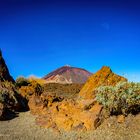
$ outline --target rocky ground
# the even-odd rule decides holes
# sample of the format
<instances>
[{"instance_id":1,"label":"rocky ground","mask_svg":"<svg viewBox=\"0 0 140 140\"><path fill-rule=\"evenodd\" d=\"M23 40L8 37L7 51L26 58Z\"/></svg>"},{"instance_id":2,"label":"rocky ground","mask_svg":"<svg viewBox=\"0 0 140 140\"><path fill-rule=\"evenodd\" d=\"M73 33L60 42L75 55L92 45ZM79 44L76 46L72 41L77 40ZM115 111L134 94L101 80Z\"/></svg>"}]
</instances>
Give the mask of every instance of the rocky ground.
<instances>
[{"instance_id":1,"label":"rocky ground","mask_svg":"<svg viewBox=\"0 0 140 140\"><path fill-rule=\"evenodd\" d=\"M140 132L140 115L135 116L137 117L129 116L128 116L124 123L121 124L116 122L116 117L112 117L108 119L100 126L94 131L84 132L60 132L60 134L56 131L55 133L55 131L43 128L40 127L35 124L35 118L36 116L31 115L30 112L22 112L15 118L11 120L5 121L0 121L0 140L88 140L86 139L91 140L140 140L140 135L139 130Z\"/></svg>"}]
</instances>

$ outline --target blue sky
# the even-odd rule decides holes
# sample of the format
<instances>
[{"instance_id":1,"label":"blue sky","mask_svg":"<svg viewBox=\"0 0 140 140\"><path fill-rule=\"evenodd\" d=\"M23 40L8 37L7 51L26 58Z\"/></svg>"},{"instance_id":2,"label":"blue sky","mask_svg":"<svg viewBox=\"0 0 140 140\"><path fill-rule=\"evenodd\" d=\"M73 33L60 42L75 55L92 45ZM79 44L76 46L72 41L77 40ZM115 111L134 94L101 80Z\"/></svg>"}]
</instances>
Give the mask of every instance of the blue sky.
<instances>
[{"instance_id":1,"label":"blue sky","mask_svg":"<svg viewBox=\"0 0 140 140\"><path fill-rule=\"evenodd\" d=\"M33 74L37 76L41 77L53 70L67 64L78 67L84 68L94 73L104 65L110 66L114 72L125 76L134 81L140 81L140 25L140 2L137 0L83 0L32 0L20 0L22 1L14 0L13 1L7 0L0 0L0 48L2 49L4 57L12 75L16 78L16 77L21 75L28 76Z\"/></svg>"}]
</instances>

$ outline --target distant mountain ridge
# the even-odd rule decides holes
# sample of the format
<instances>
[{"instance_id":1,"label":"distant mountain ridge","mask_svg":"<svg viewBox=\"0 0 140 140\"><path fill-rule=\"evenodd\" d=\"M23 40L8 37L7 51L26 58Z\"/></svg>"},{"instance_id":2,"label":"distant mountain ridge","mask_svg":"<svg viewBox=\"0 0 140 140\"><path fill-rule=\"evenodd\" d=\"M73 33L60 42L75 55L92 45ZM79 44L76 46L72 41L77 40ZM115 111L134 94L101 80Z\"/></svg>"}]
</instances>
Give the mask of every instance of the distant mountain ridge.
<instances>
[{"instance_id":1,"label":"distant mountain ridge","mask_svg":"<svg viewBox=\"0 0 140 140\"><path fill-rule=\"evenodd\" d=\"M59 83L64 84L79 83L85 83L88 78L93 74L84 69L80 68L72 67L68 65L61 67L55 70L42 78L45 80L46 80L47 83Z\"/></svg>"}]
</instances>

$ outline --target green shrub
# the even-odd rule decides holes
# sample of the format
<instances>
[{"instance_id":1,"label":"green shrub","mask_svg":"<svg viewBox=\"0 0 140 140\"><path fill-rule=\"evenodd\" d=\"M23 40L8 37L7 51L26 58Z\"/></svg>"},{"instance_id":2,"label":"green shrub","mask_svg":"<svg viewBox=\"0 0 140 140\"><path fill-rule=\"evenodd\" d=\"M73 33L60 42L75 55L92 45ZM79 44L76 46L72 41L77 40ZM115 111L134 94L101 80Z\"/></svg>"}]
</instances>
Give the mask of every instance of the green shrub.
<instances>
[{"instance_id":1,"label":"green shrub","mask_svg":"<svg viewBox=\"0 0 140 140\"><path fill-rule=\"evenodd\" d=\"M119 83L115 86L102 86L100 87L95 90L96 96L96 100L103 105L105 109L109 112L110 112L110 115L116 115L120 114L127 115L130 113L135 114L139 112L140 112L140 83L132 83L123 82Z\"/></svg>"},{"instance_id":2,"label":"green shrub","mask_svg":"<svg viewBox=\"0 0 140 140\"><path fill-rule=\"evenodd\" d=\"M30 84L29 80L21 76L22 77L18 77L16 80L16 87L20 88L20 87L24 86L28 86Z\"/></svg>"}]
</instances>

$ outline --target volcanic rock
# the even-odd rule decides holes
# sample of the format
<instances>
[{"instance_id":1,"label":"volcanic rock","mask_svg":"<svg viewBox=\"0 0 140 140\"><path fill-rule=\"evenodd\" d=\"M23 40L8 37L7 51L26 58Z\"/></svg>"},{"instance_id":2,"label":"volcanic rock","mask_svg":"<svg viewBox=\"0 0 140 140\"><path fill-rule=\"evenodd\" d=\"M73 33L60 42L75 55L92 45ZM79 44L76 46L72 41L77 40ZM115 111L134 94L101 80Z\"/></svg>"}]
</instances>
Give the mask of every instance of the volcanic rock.
<instances>
[{"instance_id":1,"label":"volcanic rock","mask_svg":"<svg viewBox=\"0 0 140 140\"><path fill-rule=\"evenodd\" d=\"M29 101L28 104L29 108L32 113L32 114L37 115L41 115L44 110L42 109L44 109L44 105L41 99L41 97L37 96L32 96Z\"/></svg>"},{"instance_id":2,"label":"volcanic rock","mask_svg":"<svg viewBox=\"0 0 140 140\"><path fill-rule=\"evenodd\" d=\"M29 107L32 114L40 116L36 119L36 123L41 126L48 128L53 128L54 130L61 131L61 130L68 131L74 130L79 131L92 130L96 129L98 125L100 125L101 120L100 117L102 109L102 106L98 104L94 105L90 105L90 108L86 108L84 109L73 99L64 99L59 97L42 94L41 96L32 96L29 101Z\"/></svg>"},{"instance_id":3,"label":"volcanic rock","mask_svg":"<svg viewBox=\"0 0 140 140\"><path fill-rule=\"evenodd\" d=\"M123 115L119 115L117 118L117 122L119 123L123 123L125 120L125 116Z\"/></svg>"},{"instance_id":4,"label":"volcanic rock","mask_svg":"<svg viewBox=\"0 0 140 140\"><path fill-rule=\"evenodd\" d=\"M38 115L45 114L48 108L49 108L54 104L58 102L60 102L64 99L60 97L58 97L54 95L50 96L52 95L46 95L45 93L40 96L36 96L34 95L30 97L28 104L29 108L33 115L34 114Z\"/></svg>"},{"instance_id":5,"label":"volcanic rock","mask_svg":"<svg viewBox=\"0 0 140 140\"><path fill-rule=\"evenodd\" d=\"M102 106L98 104L97 104L89 109L90 110L85 110L81 109L79 105L74 101L69 99L70 100L64 100L61 102L53 103L52 106L49 107L45 114L44 114L37 119L37 124L44 127L49 128L54 128L54 125L56 130L69 131L73 130L80 131L90 130L94 130L99 126L101 121L100 116L102 110Z\"/></svg>"},{"instance_id":6,"label":"volcanic rock","mask_svg":"<svg viewBox=\"0 0 140 140\"><path fill-rule=\"evenodd\" d=\"M0 79L1 81L5 81L5 80L10 82L14 82L14 80L10 74L6 64L2 56L2 53L0 49Z\"/></svg>"},{"instance_id":7,"label":"volcanic rock","mask_svg":"<svg viewBox=\"0 0 140 140\"><path fill-rule=\"evenodd\" d=\"M114 73L112 71L109 67L105 66L103 66L99 71L94 74L88 79L86 83L81 90L79 94L79 97L82 97L84 99L93 99L95 96L94 91L97 87L102 86L106 86L110 85L115 86L118 82L123 81L127 81L127 79L121 76L117 75Z\"/></svg>"},{"instance_id":8,"label":"volcanic rock","mask_svg":"<svg viewBox=\"0 0 140 140\"><path fill-rule=\"evenodd\" d=\"M23 109L24 103L23 99L20 94L19 95L15 86L15 82L11 75L10 74L6 64L2 56L2 52L0 50L0 119L7 119L9 116L9 112L15 113L15 111L19 111L19 110Z\"/></svg>"}]
</instances>

